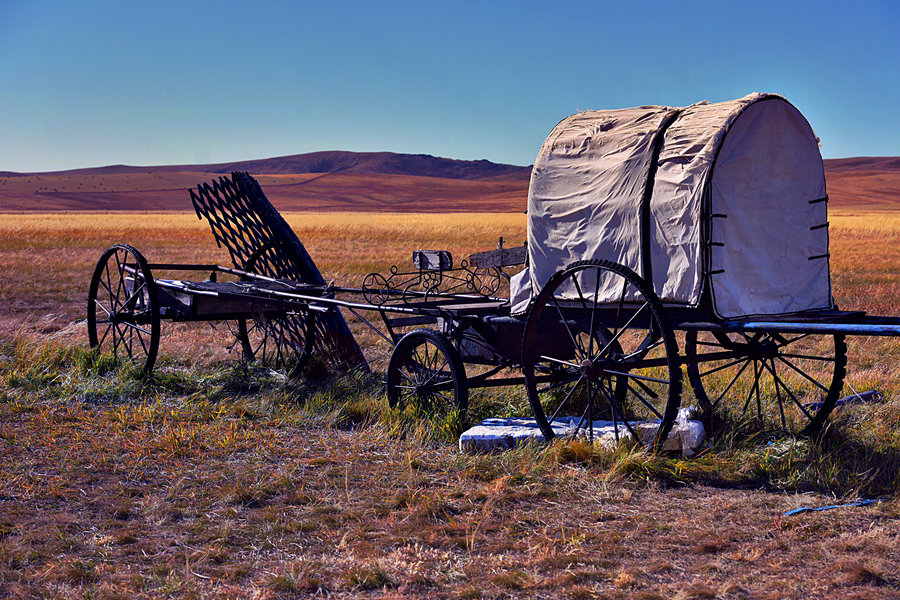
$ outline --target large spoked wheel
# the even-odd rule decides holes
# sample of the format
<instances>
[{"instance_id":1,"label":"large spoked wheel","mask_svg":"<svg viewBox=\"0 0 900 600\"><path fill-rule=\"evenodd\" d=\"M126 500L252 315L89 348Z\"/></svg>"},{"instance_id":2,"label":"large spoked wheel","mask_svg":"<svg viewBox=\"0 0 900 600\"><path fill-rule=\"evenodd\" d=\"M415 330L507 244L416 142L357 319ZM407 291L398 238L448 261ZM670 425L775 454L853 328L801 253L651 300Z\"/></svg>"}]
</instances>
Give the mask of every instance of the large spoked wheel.
<instances>
[{"instance_id":1,"label":"large spoked wheel","mask_svg":"<svg viewBox=\"0 0 900 600\"><path fill-rule=\"evenodd\" d=\"M247 363L284 371L291 377L298 377L306 367L313 350L315 335L315 318L309 310L298 307L287 309L274 309L270 307L262 307L249 319L237 320L237 336L241 345L243 360ZM279 245L267 244L251 255L243 269L248 272L274 278L289 279L293 271L290 253Z\"/></svg>"},{"instance_id":2,"label":"large spoked wheel","mask_svg":"<svg viewBox=\"0 0 900 600\"><path fill-rule=\"evenodd\" d=\"M98 261L90 282L87 312L87 323L90 347L99 351L112 353L117 365L128 362L142 368L147 374L151 371L157 356L160 333L160 312L156 285L146 260L134 247L124 244L116 244L105 251Z\"/></svg>"},{"instance_id":3,"label":"large spoked wheel","mask_svg":"<svg viewBox=\"0 0 900 600\"><path fill-rule=\"evenodd\" d=\"M611 420L617 437L621 427L653 450L660 449L672 427L679 408L682 381L675 338L656 295L640 277L627 267L607 261L580 261L555 274L537 296L528 312L523 339L522 367L528 396L536 420L545 439L549 440L562 433L595 439L594 420ZM657 421L659 426L654 435L641 434L640 421Z\"/></svg>"},{"instance_id":4,"label":"large spoked wheel","mask_svg":"<svg viewBox=\"0 0 900 600\"><path fill-rule=\"evenodd\" d=\"M820 432L841 393L846 370L846 344L843 335L825 335L765 332L727 332L689 331L686 336L685 350L689 380L700 405L707 410L714 409L738 420L755 419L760 426L779 428L791 434L814 436Z\"/></svg>"},{"instance_id":5,"label":"large spoked wheel","mask_svg":"<svg viewBox=\"0 0 900 600\"><path fill-rule=\"evenodd\" d=\"M429 330L418 330L408 333L399 340L393 351L388 365L386 383L388 400L391 407L402 407L412 406L431 414L446 414L456 409L463 418L468 402L468 388L464 366L458 351L442 334Z\"/></svg>"}]
</instances>

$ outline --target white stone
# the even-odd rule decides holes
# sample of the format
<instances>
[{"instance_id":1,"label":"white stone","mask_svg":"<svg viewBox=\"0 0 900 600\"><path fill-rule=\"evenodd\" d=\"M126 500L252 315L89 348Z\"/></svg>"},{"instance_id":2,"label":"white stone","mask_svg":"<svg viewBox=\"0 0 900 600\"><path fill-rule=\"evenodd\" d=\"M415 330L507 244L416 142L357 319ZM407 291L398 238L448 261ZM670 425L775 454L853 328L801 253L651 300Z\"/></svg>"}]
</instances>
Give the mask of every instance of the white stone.
<instances>
[{"instance_id":1,"label":"white stone","mask_svg":"<svg viewBox=\"0 0 900 600\"><path fill-rule=\"evenodd\" d=\"M535 420L526 418L488 418L463 433L459 440L460 450L467 453L482 453L507 450L530 441L542 441L543 437ZM675 422L663 446L664 450L680 450L684 456L689 457L695 454L705 439L705 431L701 421L682 419ZM592 422L595 443L612 448L617 443L616 426L613 421L600 420ZM654 421L628 422L636 431L643 444L651 445L659 427L659 420ZM553 430L557 436L564 437L571 435L578 423L577 417L563 417L553 423ZM631 433L623 423L618 422L618 439L631 439ZM584 436L587 432L583 429L580 435ZM687 411L678 416L687 416Z\"/></svg>"}]
</instances>

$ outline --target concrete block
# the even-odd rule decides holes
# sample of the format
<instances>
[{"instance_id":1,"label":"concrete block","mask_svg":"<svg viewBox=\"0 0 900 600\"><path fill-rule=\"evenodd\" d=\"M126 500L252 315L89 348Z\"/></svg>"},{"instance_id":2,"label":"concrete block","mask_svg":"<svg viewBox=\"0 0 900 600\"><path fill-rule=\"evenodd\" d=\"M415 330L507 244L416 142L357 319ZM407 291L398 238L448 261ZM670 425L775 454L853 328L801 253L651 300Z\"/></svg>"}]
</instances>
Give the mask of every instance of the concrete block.
<instances>
[{"instance_id":1,"label":"concrete block","mask_svg":"<svg viewBox=\"0 0 900 600\"><path fill-rule=\"evenodd\" d=\"M528 418L488 418L461 434L459 443L461 451L468 453L484 453L508 450L529 441L543 441L543 437L535 420ZM663 447L666 450L680 450L684 456L689 457L696 453L705 439L705 431L701 422L695 420L683 419L676 421ZM616 427L613 421L599 420L593 422L595 443L612 448L616 443ZM643 444L650 446L658 430L659 421L629 422ZM553 428L556 435L562 437L571 436L578 423L577 417L564 417L554 422ZM621 421L618 425L618 439L631 439L631 433ZM586 435L583 430L580 435Z\"/></svg>"}]
</instances>

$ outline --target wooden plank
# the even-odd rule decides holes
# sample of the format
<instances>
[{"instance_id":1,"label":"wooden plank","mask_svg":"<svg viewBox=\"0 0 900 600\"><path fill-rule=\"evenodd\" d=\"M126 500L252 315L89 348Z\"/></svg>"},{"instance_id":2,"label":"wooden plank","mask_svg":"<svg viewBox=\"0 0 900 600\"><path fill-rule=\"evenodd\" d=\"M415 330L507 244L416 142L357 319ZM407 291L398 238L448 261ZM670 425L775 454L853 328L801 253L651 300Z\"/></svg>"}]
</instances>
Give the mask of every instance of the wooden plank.
<instances>
[{"instance_id":1,"label":"wooden plank","mask_svg":"<svg viewBox=\"0 0 900 600\"><path fill-rule=\"evenodd\" d=\"M450 304L444 305L440 308L454 315L460 315L469 314L473 315L478 314L501 314L501 307L507 306L507 301L489 301L487 302L466 303L458 304Z\"/></svg>"},{"instance_id":2,"label":"wooden plank","mask_svg":"<svg viewBox=\"0 0 900 600\"><path fill-rule=\"evenodd\" d=\"M476 253L469 256L469 261L472 266L479 268L504 267L525 264L527 255L526 246L506 248Z\"/></svg>"},{"instance_id":3,"label":"wooden plank","mask_svg":"<svg viewBox=\"0 0 900 600\"><path fill-rule=\"evenodd\" d=\"M420 325L432 324L437 322L437 317L427 316L417 316L415 317L405 317L386 319L385 320L390 327L400 327Z\"/></svg>"}]
</instances>

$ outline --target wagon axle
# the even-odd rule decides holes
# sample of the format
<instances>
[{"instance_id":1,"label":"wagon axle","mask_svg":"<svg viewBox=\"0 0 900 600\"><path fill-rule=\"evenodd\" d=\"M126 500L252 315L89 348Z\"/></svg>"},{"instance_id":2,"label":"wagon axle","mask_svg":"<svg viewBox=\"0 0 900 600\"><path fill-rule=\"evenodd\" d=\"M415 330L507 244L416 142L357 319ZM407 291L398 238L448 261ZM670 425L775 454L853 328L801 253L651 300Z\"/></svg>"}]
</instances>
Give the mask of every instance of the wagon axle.
<instances>
[{"instance_id":1,"label":"wagon axle","mask_svg":"<svg viewBox=\"0 0 900 600\"><path fill-rule=\"evenodd\" d=\"M772 339L767 336L765 340L751 340L748 345L746 355L752 359L760 361L767 360L774 360L779 352L778 346Z\"/></svg>"},{"instance_id":2,"label":"wagon axle","mask_svg":"<svg viewBox=\"0 0 900 600\"><path fill-rule=\"evenodd\" d=\"M598 379L602 377L609 377L616 374L621 373L622 369L621 365L612 360L603 358L592 359L585 358L579 366L582 376L594 379Z\"/></svg>"}]
</instances>

